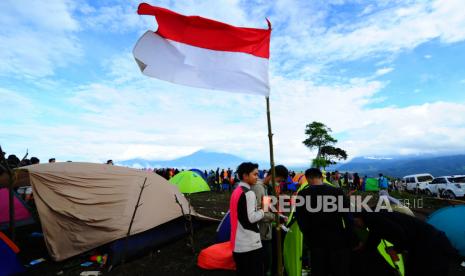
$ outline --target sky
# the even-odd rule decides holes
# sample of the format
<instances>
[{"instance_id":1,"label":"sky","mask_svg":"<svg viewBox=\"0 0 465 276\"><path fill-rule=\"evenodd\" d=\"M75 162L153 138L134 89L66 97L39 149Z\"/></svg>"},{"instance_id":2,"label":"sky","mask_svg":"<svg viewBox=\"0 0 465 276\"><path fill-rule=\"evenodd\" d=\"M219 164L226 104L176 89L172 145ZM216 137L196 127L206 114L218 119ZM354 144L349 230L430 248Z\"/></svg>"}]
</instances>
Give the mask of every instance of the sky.
<instances>
[{"instance_id":1,"label":"sky","mask_svg":"<svg viewBox=\"0 0 465 276\"><path fill-rule=\"evenodd\" d=\"M198 15L237 26L267 28L266 17L272 22L270 70L271 90L271 114L276 162L291 165L309 164L315 153L303 145L305 126L313 121L320 121L327 125L338 140L337 146L347 150L349 157L465 153L465 0L403 1L322 0L318 1L263 0L249 1L228 0L192 1L175 1L161 0L147 2L187 15ZM265 98L260 96L230 93L185 87L141 75L131 51L139 37L147 30L157 30L155 17L136 15L138 1L5 0L0 2L0 144L5 152L39 157L43 162L49 159L98 162L136 158L169 160L201 150L231 153L253 161L267 160L269 156Z\"/></svg>"}]
</instances>

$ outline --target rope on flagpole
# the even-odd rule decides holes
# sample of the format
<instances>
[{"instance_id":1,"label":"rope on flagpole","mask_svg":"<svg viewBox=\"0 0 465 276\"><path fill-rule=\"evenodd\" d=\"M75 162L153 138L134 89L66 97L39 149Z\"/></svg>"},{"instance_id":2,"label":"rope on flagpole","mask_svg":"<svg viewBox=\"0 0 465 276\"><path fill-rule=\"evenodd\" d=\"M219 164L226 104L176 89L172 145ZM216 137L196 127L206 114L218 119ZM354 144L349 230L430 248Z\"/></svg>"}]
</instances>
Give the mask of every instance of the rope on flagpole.
<instances>
[{"instance_id":1,"label":"rope on flagpole","mask_svg":"<svg viewBox=\"0 0 465 276\"><path fill-rule=\"evenodd\" d=\"M276 177L275 172L274 153L273 148L273 141L272 137L273 137L271 125L270 107L269 96L266 96L267 117L268 127L269 148L270 152L271 179L271 182L273 186L273 191L276 197L276 198L280 199L279 198L280 193L279 184L277 185L275 181ZM282 276L284 271L283 270L283 266L281 236L281 227L278 213L277 215L276 213L276 241L277 263L277 275ZM280 208L278 200L277 207L279 213Z\"/></svg>"}]
</instances>

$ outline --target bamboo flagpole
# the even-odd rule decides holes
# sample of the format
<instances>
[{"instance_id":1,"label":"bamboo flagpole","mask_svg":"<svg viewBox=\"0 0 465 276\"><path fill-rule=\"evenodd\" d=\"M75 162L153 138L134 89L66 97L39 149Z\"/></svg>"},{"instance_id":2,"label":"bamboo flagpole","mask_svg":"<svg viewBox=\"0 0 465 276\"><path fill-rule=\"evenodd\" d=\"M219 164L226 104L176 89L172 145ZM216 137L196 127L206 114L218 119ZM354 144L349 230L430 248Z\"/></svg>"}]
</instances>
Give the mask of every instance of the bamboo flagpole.
<instances>
[{"instance_id":1,"label":"bamboo flagpole","mask_svg":"<svg viewBox=\"0 0 465 276\"><path fill-rule=\"evenodd\" d=\"M274 195L279 199L280 191L279 184L276 183L275 166L274 159L273 140L273 136L271 124L270 105L269 97L266 97L267 118L268 132L269 148L270 156L271 176L271 180L273 187ZM278 213L276 216L276 238L277 266L277 275L283 275L283 259L282 255L281 230L281 226ZM277 210L279 211L280 206L279 205L279 200L277 202Z\"/></svg>"}]
</instances>

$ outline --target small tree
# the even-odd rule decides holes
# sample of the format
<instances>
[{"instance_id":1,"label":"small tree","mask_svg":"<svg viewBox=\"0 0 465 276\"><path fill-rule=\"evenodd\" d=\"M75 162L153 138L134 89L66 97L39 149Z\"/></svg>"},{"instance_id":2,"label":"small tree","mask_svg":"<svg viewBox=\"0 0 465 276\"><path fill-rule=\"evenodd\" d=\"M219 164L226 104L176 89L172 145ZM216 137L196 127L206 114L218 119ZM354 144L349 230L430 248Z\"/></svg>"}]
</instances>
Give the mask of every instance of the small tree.
<instances>
[{"instance_id":1,"label":"small tree","mask_svg":"<svg viewBox=\"0 0 465 276\"><path fill-rule=\"evenodd\" d=\"M309 137L302 142L311 150L315 148L317 149L317 154L316 159L319 159L321 156L321 147L334 144L338 141L329 134L332 130L323 124L324 123L314 121L306 126L305 134Z\"/></svg>"},{"instance_id":2,"label":"small tree","mask_svg":"<svg viewBox=\"0 0 465 276\"><path fill-rule=\"evenodd\" d=\"M310 150L317 149L317 154L315 159L313 159L312 164L313 167L322 167L324 168L329 165L338 163L335 161L338 160L347 159L347 153L343 149L332 146L338 141L329 134L333 131L323 123L314 121L306 126L305 133L309 137L303 141L303 144L307 146Z\"/></svg>"},{"instance_id":3,"label":"small tree","mask_svg":"<svg viewBox=\"0 0 465 276\"><path fill-rule=\"evenodd\" d=\"M344 160L346 160L348 156L345 150L336 147L330 146L324 146L321 148L321 152L322 160L323 158L326 162L326 166L323 167L325 167L328 165L337 164L337 161Z\"/></svg>"}]
</instances>

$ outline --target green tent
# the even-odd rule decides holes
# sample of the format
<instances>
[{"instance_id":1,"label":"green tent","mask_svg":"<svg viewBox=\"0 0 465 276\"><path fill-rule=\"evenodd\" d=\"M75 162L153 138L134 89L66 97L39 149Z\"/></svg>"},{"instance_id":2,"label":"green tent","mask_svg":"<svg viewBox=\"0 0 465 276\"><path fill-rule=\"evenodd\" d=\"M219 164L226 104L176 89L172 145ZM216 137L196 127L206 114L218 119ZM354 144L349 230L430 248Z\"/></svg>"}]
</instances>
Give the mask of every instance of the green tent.
<instances>
[{"instance_id":1,"label":"green tent","mask_svg":"<svg viewBox=\"0 0 465 276\"><path fill-rule=\"evenodd\" d=\"M208 185L203 178L196 173L192 171L184 171L177 174L169 180L170 183L176 185L182 193L189 194L207 191L211 191Z\"/></svg>"},{"instance_id":2,"label":"green tent","mask_svg":"<svg viewBox=\"0 0 465 276\"><path fill-rule=\"evenodd\" d=\"M379 191L378 180L379 179L373 178L367 178L366 180L365 187L365 191Z\"/></svg>"}]
</instances>

